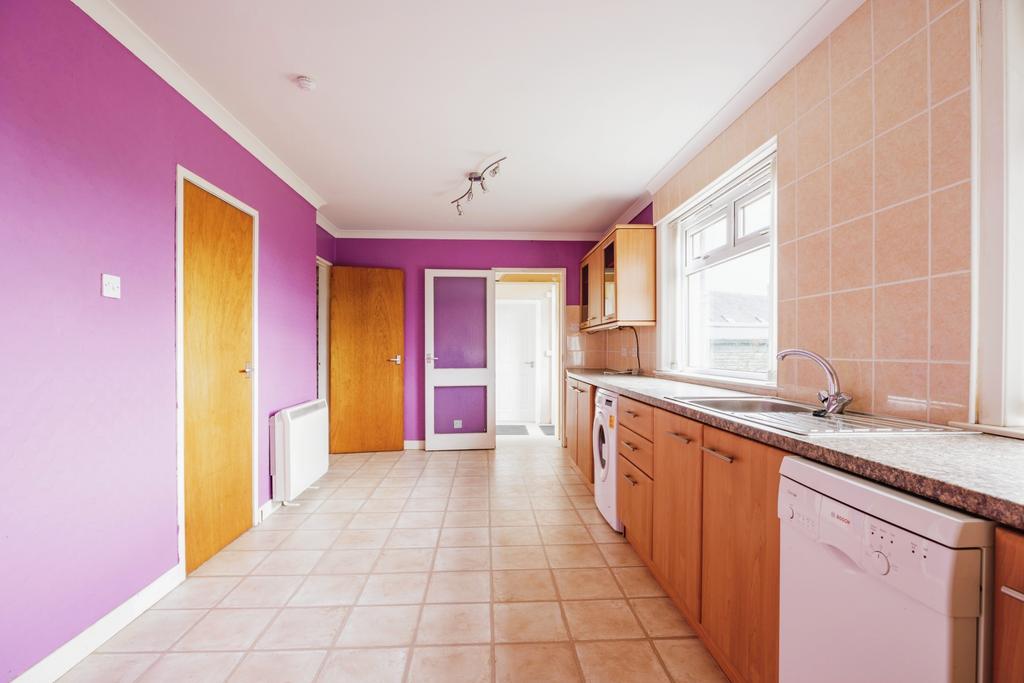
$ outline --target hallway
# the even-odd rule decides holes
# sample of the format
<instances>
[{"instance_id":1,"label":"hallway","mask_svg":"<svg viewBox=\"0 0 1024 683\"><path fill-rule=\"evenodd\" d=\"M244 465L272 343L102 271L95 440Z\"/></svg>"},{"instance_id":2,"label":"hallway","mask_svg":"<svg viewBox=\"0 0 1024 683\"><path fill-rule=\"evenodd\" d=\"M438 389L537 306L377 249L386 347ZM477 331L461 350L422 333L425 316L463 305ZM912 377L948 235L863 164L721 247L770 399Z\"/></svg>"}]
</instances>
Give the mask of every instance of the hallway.
<instances>
[{"instance_id":1,"label":"hallway","mask_svg":"<svg viewBox=\"0 0 1024 683\"><path fill-rule=\"evenodd\" d=\"M725 681L723 675L629 546L607 526L553 438L500 439L496 451L386 453L333 456L330 472L293 507L282 508L197 569L187 581L67 674L62 681L238 681L497 682L581 681L608 682Z\"/></svg>"}]
</instances>

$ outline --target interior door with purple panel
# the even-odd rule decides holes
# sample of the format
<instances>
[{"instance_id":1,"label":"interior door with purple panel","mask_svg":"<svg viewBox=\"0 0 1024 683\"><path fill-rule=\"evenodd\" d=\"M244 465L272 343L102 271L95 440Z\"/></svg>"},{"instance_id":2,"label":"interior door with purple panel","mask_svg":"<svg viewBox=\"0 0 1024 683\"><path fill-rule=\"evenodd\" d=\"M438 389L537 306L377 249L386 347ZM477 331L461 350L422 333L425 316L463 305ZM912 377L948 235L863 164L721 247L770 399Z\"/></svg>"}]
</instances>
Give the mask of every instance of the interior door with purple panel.
<instances>
[{"instance_id":1,"label":"interior door with purple panel","mask_svg":"<svg viewBox=\"0 0 1024 683\"><path fill-rule=\"evenodd\" d=\"M491 449L495 447L495 356L494 273L489 270L441 270L427 269L425 273L425 402L426 420L425 449L430 450L454 450Z\"/></svg>"}]
</instances>

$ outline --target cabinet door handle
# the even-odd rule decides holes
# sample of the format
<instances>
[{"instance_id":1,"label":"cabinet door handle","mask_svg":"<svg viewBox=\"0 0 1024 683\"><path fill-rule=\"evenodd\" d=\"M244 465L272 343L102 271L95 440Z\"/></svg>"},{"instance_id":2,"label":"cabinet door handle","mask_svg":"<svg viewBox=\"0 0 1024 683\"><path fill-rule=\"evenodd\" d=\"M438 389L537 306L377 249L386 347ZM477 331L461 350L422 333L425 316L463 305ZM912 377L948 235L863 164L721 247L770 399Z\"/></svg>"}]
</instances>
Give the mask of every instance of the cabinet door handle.
<instances>
[{"instance_id":1,"label":"cabinet door handle","mask_svg":"<svg viewBox=\"0 0 1024 683\"><path fill-rule=\"evenodd\" d=\"M1008 586L1003 585L1000 590L1004 594L1017 601L1024 603L1024 593L1016 590Z\"/></svg>"},{"instance_id":2,"label":"cabinet door handle","mask_svg":"<svg viewBox=\"0 0 1024 683\"><path fill-rule=\"evenodd\" d=\"M636 452L638 450L636 446L631 443L625 440L622 444L632 452Z\"/></svg>"},{"instance_id":3,"label":"cabinet door handle","mask_svg":"<svg viewBox=\"0 0 1024 683\"><path fill-rule=\"evenodd\" d=\"M638 413L634 411L628 409L624 409L624 412L631 417L638 417Z\"/></svg>"},{"instance_id":4,"label":"cabinet door handle","mask_svg":"<svg viewBox=\"0 0 1024 683\"><path fill-rule=\"evenodd\" d=\"M668 435L680 441L685 445L691 444L693 440L684 435L677 432L671 431L673 432L668 432Z\"/></svg>"},{"instance_id":5,"label":"cabinet door handle","mask_svg":"<svg viewBox=\"0 0 1024 683\"><path fill-rule=\"evenodd\" d=\"M734 461L734 457L719 452L713 449L705 447L702 447L701 450L706 453L722 461L730 464Z\"/></svg>"},{"instance_id":6,"label":"cabinet door handle","mask_svg":"<svg viewBox=\"0 0 1024 683\"><path fill-rule=\"evenodd\" d=\"M635 478L630 475L630 474L627 473L623 475L626 480L630 482L631 486L636 486L638 482Z\"/></svg>"}]
</instances>

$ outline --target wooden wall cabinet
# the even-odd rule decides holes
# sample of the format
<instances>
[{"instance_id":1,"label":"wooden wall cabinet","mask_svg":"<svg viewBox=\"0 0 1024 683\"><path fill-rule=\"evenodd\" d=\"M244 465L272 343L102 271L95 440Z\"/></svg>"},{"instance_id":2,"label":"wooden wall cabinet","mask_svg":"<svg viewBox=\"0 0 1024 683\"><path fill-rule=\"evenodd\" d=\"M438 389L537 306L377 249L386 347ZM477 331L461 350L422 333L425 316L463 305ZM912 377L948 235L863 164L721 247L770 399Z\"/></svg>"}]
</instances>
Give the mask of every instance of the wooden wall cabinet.
<instances>
[{"instance_id":1,"label":"wooden wall cabinet","mask_svg":"<svg viewBox=\"0 0 1024 683\"><path fill-rule=\"evenodd\" d=\"M616 492L618 513L623 526L624 536L640 557L646 561L651 562L652 539L653 480L639 468L620 454L617 461L618 477Z\"/></svg>"},{"instance_id":2,"label":"wooden wall cabinet","mask_svg":"<svg viewBox=\"0 0 1024 683\"><path fill-rule=\"evenodd\" d=\"M995 564L993 646L993 683L1018 683L1024 680L1024 534L997 527L995 541Z\"/></svg>"},{"instance_id":3,"label":"wooden wall cabinet","mask_svg":"<svg viewBox=\"0 0 1024 683\"><path fill-rule=\"evenodd\" d=\"M702 573L700 623L705 633L746 682L778 681L779 611L779 522L776 512L779 472L784 452L723 431L704 426L702 455Z\"/></svg>"},{"instance_id":4,"label":"wooden wall cabinet","mask_svg":"<svg viewBox=\"0 0 1024 683\"><path fill-rule=\"evenodd\" d=\"M656 261L656 248L655 231L653 225L617 225L610 234L581 260L581 329L606 329L624 325L653 325L655 321Z\"/></svg>"},{"instance_id":5,"label":"wooden wall cabinet","mask_svg":"<svg viewBox=\"0 0 1024 683\"><path fill-rule=\"evenodd\" d=\"M566 418L565 427L567 455L576 466L585 482L592 488L594 472L592 444L592 430L594 411L595 390L593 386L567 377L565 397L566 405L565 410Z\"/></svg>"}]
</instances>

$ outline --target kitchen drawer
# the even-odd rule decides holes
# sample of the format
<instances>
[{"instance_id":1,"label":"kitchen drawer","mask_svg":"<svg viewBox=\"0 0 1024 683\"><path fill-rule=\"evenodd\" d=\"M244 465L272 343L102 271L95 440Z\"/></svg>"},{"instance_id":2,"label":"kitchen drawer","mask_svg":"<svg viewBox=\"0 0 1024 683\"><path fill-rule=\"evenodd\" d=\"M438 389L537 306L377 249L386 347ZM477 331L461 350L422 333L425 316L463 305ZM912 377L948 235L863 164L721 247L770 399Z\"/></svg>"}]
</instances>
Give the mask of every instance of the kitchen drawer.
<instances>
[{"instance_id":1,"label":"kitchen drawer","mask_svg":"<svg viewBox=\"0 0 1024 683\"><path fill-rule=\"evenodd\" d=\"M649 440L653 438L653 417L655 409L651 406L620 395L618 402L618 417L620 425L624 426L633 432Z\"/></svg>"},{"instance_id":2,"label":"kitchen drawer","mask_svg":"<svg viewBox=\"0 0 1024 683\"><path fill-rule=\"evenodd\" d=\"M617 452L627 459L634 465L648 476L653 478L653 443L620 424L617 436Z\"/></svg>"}]
</instances>

